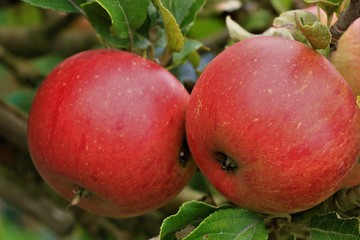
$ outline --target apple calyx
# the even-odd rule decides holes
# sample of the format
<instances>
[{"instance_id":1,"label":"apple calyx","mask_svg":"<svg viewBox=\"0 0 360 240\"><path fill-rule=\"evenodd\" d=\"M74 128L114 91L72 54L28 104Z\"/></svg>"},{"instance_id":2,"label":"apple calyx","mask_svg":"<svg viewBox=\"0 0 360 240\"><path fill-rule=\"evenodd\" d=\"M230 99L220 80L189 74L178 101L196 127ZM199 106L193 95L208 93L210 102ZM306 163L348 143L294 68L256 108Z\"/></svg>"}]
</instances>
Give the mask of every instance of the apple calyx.
<instances>
[{"instance_id":1,"label":"apple calyx","mask_svg":"<svg viewBox=\"0 0 360 240\"><path fill-rule=\"evenodd\" d=\"M231 172L236 170L238 167L238 166L237 162L225 154L221 152L216 152L214 158L215 156L216 161L220 163L221 165L221 169L227 172Z\"/></svg>"},{"instance_id":2,"label":"apple calyx","mask_svg":"<svg viewBox=\"0 0 360 240\"><path fill-rule=\"evenodd\" d=\"M73 199L71 201L67 207L67 208L71 208L70 207L78 205L80 201L84 198L85 198L90 195L90 192L85 189L85 188L78 186L76 190L73 190L73 191L75 195Z\"/></svg>"}]
</instances>

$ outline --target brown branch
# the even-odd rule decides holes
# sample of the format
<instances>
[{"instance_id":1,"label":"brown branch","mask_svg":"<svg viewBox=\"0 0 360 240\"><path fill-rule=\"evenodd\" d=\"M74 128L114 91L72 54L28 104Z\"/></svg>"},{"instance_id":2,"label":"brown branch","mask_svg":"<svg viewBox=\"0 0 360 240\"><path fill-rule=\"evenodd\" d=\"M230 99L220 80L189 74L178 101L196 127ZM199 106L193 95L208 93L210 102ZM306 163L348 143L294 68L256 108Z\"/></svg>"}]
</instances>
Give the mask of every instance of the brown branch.
<instances>
[{"instance_id":1,"label":"brown branch","mask_svg":"<svg viewBox=\"0 0 360 240\"><path fill-rule=\"evenodd\" d=\"M19 82L21 84L36 86L38 82L41 77L40 73L38 71L28 60L15 56L0 45L0 63L2 63L15 77Z\"/></svg>"},{"instance_id":2,"label":"brown branch","mask_svg":"<svg viewBox=\"0 0 360 240\"><path fill-rule=\"evenodd\" d=\"M65 29L69 29L74 22L79 19L80 15L72 14L65 15L54 12L45 11L45 16L44 23L36 26L20 26L15 28L11 26L0 26L0 44L9 52L15 55L23 57L34 57L43 55L51 52L54 48L54 44L63 33ZM84 33L87 31L76 31L75 29L74 35L85 35L86 39L88 39L92 47L96 41L97 43L95 32L92 33L91 37ZM79 44L79 43L69 42L65 43L67 44L66 48L72 47L76 50ZM87 47L89 44L85 44Z\"/></svg>"},{"instance_id":3,"label":"brown branch","mask_svg":"<svg viewBox=\"0 0 360 240\"><path fill-rule=\"evenodd\" d=\"M34 199L29 196L26 191L15 184L11 181L4 177L0 175L0 197L14 206L21 209L25 213L46 224L51 230L60 235L64 235L69 234L74 224L74 219L70 212L66 212L62 210L57 207L52 203L44 199Z\"/></svg>"},{"instance_id":4,"label":"brown branch","mask_svg":"<svg viewBox=\"0 0 360 240\"><path fill-rule=\"evenodd\" d=\"M60 16L56 14L54 15L58 17L50 17L50 21L46 24L40 25L39 30L40 28L40 32L41 32L47 36L48 38L52 38L61 31L71 25L75 20L79 18L79 15L73 14L68 14L64 16Z\"/></svg>"},{"instance_id":5,"label":"brown branch","mask_svg":"<svg viewBox=\"0 0 360 240\"><path fill-rule=\"evenodd\" d=\"M2 26L0 29L0 45L4 46L8 51L16 55L24 57L31 57L43 55L51 50L50 40L65 27L71 23L68 18L54 12L49 13L48 11L44 11L44 23L39 25L31 26L19 26L15 28L11 26Z\"/></svg>"},{"instance_id":6,"label":"brown branch","mask_svg":"<svg viewBox=\"0 0 360 240\"><path fill-rule=\"evenodd\" d=\"M332 35L332 39L331 44L330 46L331 50L336 50L336 47L339 40L344 33L354 21L360 17L360 0L351 0L349 5L345 11L341 13L338 20L330 29Z\"/></svg>"},{"instance_id":7,"label":"brown branch","mask_svg":"<svg viewBox=\"0 0 360 240\"><path fill-rule=\"evenodd\" d=\"M15 108L7 104L2 100L0 98L0 136L14 146L15 146L23 152L26 153L28 152L27 141L27 119L26 115L22 113Z\"/></svg>"}]
</instances>

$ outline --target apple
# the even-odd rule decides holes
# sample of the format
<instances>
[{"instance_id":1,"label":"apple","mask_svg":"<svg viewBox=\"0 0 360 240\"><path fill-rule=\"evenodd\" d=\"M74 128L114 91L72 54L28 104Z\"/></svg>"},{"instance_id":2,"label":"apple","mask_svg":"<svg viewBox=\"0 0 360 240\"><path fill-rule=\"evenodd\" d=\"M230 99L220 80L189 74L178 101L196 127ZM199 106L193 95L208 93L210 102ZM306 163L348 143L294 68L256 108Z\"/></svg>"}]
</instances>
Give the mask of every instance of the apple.
<instances>
[{"instance_id":1,"label":"apple","mask_svg":"<svg viewBox=\"0 0 360 240\"><path fill-rule=\"evenodd\" d=\"M216 189L235 205L262 213L277 214L298 212L312 207L329 197L338 190L342 182L355 165L360 152L360 110L357 106L355 97L349 86L340 74L327 59L302 43L281 37L260 36L247 39L230 46L217 56L205 69L196 83L191 95L186 114L186 127L188 143L193 156L200 169Z\"/></svg>"},{"instance_id":2,"label":"apple","mask_svg":"<svg viewBox=\"0 0 360 240\"><path fill-rule=\"evenodd\" d=\"M163 206L182 190L195 171L197 165L188 159L189 155L185 145L185 111L189 98L189 94L177 79L161 66L131 53L115 50L90 50L75 55L65 60L53 70L38 89L29 114L28 129L28 143L32 159L36 168L45 181L63 197L89 211L103 216L125 218L139 215Z\"/></svg>"},{"instance_id":3,"label":"apple","mask_svg":"<svg viewBox=\"0 0 360 240\"><path fill-rule=\"evenodd\" d=\"M360 19L358 19L352 23L339 40L336 51L332 52L330 56L330 60L335 66L352 88L356 95L360 95L360 76L359 72L360 60ZM320 21L325 24L327 20L325 12L321 9L319 9L320 16ZM306 8L306 10L318 16L318 10L316 6L311 6L313 7ZM333 17L332 24L334 24L337 20L335 13Z\"/></svg>"},{"instance_id":4,"label":"apple","mask_svg":"<svg viewBox=\"0 0 360 240\"><path fill-rule=\"evenodd\" d=\"M350 188L356 186L360 184L360 165L358 162L354 168L349 175L342 184L341 188Z\"/></svg>"},{"instance_id":5,"label":"apple","mask_svg":"<svg viewBox=\"0 0 360 240\"><path fill-rule=\"evenodd\" d=\"M352 88L356 95L360 95L360 76L359 72L360 62L360 19L358 19L354 22L353 22L339 40L336 51L331 53L330 60L335 66Z\"/></svg>"},{"instance_id":6,"label":"apple","mask_svg":"<svg viewBox=\"0 0 360 240\"><path fill-rule=\"evenodd\" d=\"M332 52L330 56L330 60L335 66L349 84L356 95L360 95L360 76L359 72L360 62L360 19L358 19L352 23L339 40L336 51ZM342 185L343 188L347 188L355 186L360 184L360 165L359 163ZM327 19L326 17L326 13L321 9L318 10L316 6L310 6L312 7L306 8L306 10L316 15L320 15L319 17L322 23L326 24ZM333 25L337 20L335 13L332 20Z\"/></svg>"}]
</instances>

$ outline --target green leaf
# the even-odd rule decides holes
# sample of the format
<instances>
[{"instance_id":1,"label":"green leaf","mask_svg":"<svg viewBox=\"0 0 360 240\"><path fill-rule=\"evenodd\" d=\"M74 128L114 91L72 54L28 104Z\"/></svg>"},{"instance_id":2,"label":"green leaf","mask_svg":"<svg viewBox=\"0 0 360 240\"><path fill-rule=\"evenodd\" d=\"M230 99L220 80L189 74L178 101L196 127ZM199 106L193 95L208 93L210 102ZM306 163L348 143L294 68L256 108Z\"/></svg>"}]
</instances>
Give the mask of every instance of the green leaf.
<instances>
[{"instance_id":1,"label":"green leaf","mask_svg":"<svg viewBox=\"0 0 360 240\"><path fill-rule=\"evenodd\" d=\"M186 62L187 59L195 52L200 49L206 49L202 42L192 39L186 39L184 46L184 47L180 52L176 53L174 53L172 57L173 63L172 67L174 67L182 64ZM191 56L194 57L196 56Z\"/></svg>"},{"instance_id":2,"label":"green leaf","mask_svg":"<svg viewBox=\"0 0 360 240\"><path fill-rule=\"evenodd\" d=\"M0 239L13 240L24 240L22 239L31 240L39 240L39 237L43 232L35 227L31 228L29 228L23 225L23 226L13 220L6 218L5 214L1 214L0 219Z\"/></svg>"},{"instance_id":3,"label":"green leaf","mask_svg":"<svg viewBox=\"0 0 360 240\"><path fill-rule=\"evenodd\" d=\"M24 2L34 5L38 7L56 10L57 11L62 11L71 13L74 12L80 12L78 11L82 8L78 7L82 4L87 2L87 0L39 0L21 0Z\"/></svg>"},{"instance_id":4,"label":"green leaf","mask_svg":"<svg viewBox=\"0 0 360 240\"><path fill-rule=\"evenodd\" d=\"M230 16L226 16L226 25L231 39L235 41L241 41L251 37L258 36L247 31L237 23L236 22L232 20ZM293 40L294 39L291 33L287 28L280 26L278 27L272 27L268 29L260 35L269 36L279 36L288 38Z\"/></svg>"},{"instance_id":5,"label":"green leaf","mask_svg":"<svg viewBox=\"0 0 360 240\"><path fill-rule=\"evenodd\" d=\"M134 1L124 0L96 0L108 13L111 19L112 23L111 30L114 34L120 38L127 38L131 35L133 31L137 30L145 21L150 0L138 0Z\"/></svg>"},{"instance_id":6,"label":"green leaf","mask_svg":"<svg viewBox=\"0 0 360 240\"><path fill-rule=\"evenodd\" d=\"M38 7L32 5L26 4L19 4L15 6L17 7L7 7L1 8L0 6L0 26L32 26L41 24L43 21L43 10Z\"/></svg>"},{"instance_id":7,"label":"green leaf","mask_svg":"<svg viewBox=\"0 0 360 240\"><path fill-rule=\"evenodd\" d=\"M227 16L226 19L226 26L229 33L230 38L236 41L241 41L254 36L254 35L246 30L236 22L233 20L232 20L230 16Z\"/></svg>"},{"instance_id":8,"label":"green leaf","mask_svg":"<svg viewBox=\"0 0 360 240\"><path fill-rule=\"evenodd\" d=\"M165 31L167 36L168 46L170 50L177 52L181 51L184 45L184 37L178 24L175 18L172 14L169 9L166 8L163 4L161 0L153 0L153 4L158 8L163 19Z\"/></svg>"},{"instance_id":9,"label":"green leaf","mask_svg":"<svg viewBox=\"0 0 360 240\"><path fill-rule=\"evenodd\" d=\"M276 0L270 0L271 3L273 7L278 13L282 13L283 12L288 11L292 8L293 2L292 0L280 0L282 1Z\"/></svg>"},{"instance_id":10,"label":"green leaf","mask_svg":"<svg viewBox=\"0 0 360 240\"><path fill-rule=\"evenodd\" d=\"M260 8L255 11L251 12L251 14L247 15L242 22L242 26L247 30L251 32L257 31L261 31L267 28L274 18L273 13L268 9L264 8Z\"/></svg>"},{"instance_id":11,"label":"green leaf","mask_svg":"<svg viewBox=\"0 0 360 240\"><path fill-rule=\"evenodd\" d=\"M212 240L210 239L239 240L264 240L268 239L268 234L264 224L263 219L256 213L249 211L245 209L237 209L227 209L219 210L213 213L203 221L201 223L198 227L185 238L182 240L200 240L205 239Z\"/></svg>"},{"instance_id":12,"label":"green leaf","mask_svg":"<svg viewBox=\"0 0 360 240\"><path fill-rule=\"evenodd\" d=\"M271 27L272 28L270 28L261 34L263 35L266 36L279 36L284 37L289 39L294 40L293 36L292 35L288 29L284 27L278 28Z\"/></svg>"},{"instance_id":13,"label":"green leaf","mask_svg":"<svg viewBox=\"0 0 360 240\"><path fill-rule=\"evenodd\" d=\"M328 213L328 214L316 216L311 221L310 229L311 239L314 240L360 240L359 225L359 218L341 218L335 213Z\"/></svg>"},{"instance_id":14,"label":"green leaf","mask_svg":"<svg viewBox=\"0 0 360 240\"><path fill-rule=\"evenodd\" d=\"M167 8L172 14L175 18L183 33L186 34L194 22L197 15L200 10L204 5L205 4L205 0L180 0L182 1L176 0L163 0L161 1L165 8Z\"/></svg>"},{"instance_id":15,"label":"green leaf","mask_svg":"<svg viewBox=\"0 0 360 240\"><path fill-rule=\"evenodd\" d=\"M325 11L328 17L333 15L334 11L335 13L341 5L343 1L344 0L303 0L307 3L315 3L321 8Z\"/></svg>"},{"instance_id":16,"label":"green leaf","mask_svg":"<svg viewBox=\"0 0 360 240\"><path fill-rule=\"evenodd\" d=\"M311 24L303 24L303 20L296 14L295 15L295 20L298 27L310 44L314 49L326 49L329 47L331 40L331 33L328 27L318 21L316 21Z\"/></svg>"},{"instance_id":17,"label":"green leaf","mask_svg":"<svg viewBox=\"0 0 360 240\"><path fill-rule=\"evenodd\" d=\"M223 209L230 208L230 205L223 205L219 207L215 207L210 205L203 202L193 200L185 203L181 206L178 212L174 215L168 217L164 220L160 230L160 240L172 240L176 239L176 233L184 229L191 229L190 225L191 226L195 227L199 225L201 221L202 221L211 214L218 210Z\"/></svg>"},{"instance_id":18,"label":"green leaf","mask_svg":"<svg viewBox=\"0 0 360 240\"><path fill-rule=\"evenodd\" d=\"M189 30L187 34L188 37L198 39L206 39L206 38L220 34L224 29L225 28L225 24L223 20L219 18L214 18L209 16L207 17L202 17L204 16L197 18L193 25Z\"/></svg>"},{"instance_id":19,"label":"green leaf","mask_svg":"<svg viewBox=\"0 0 360 240\"><path fill-rule=\"evenodd\" d=\"M118 37L114 36L110 30L111 26L112 25L110 16L108 14L105 9L101 7L101 5L94 1L82 5L82 7L88 16L88 18L90 22L105 43L117 48L127 48L130 44L129 39L119 39Z\"/></svg>"},{"instance_id":20,"label":"green leaf","mask_svg":"<svg viewBox=\"0 0 360 240\"><path fill-rule=\"evenodd\" d=\"M119 0L95 0L82 5L83 8L87 14L90 21L99 34L104 38L104 40L117 47L122 48L131 45L134 37L134 33L145 21L150 0L139 0L135 1Z\"/></svg>"},{"instance_id":21,"label":"green leaf","mask_svg":"<svg viewBox=\"0 0 360 240\"><path fill-rule=\"evenodd\" d=\"M313 14L305 10L293 10L282 13L279 17L278 17L274 19L273 24L274 28L285 28L289 30L295 40L306 44L307 43L307 39L299 28L296 23L295 16L296 15L301 19L304 25L308 25L312 24L317 21L318 21L318 18Z\"/></svg>"},{"instance_id":22,"label":"green leaf","mask_svg":"<svg viewBox=\"0 0 360 240\"><path fill-rule=\"evenodd\" d=\"M201 57L198 51L195 51L191 53L188 58L189 61L196 70L199 66L201 62Z\"/></svg>"}]
</instances>

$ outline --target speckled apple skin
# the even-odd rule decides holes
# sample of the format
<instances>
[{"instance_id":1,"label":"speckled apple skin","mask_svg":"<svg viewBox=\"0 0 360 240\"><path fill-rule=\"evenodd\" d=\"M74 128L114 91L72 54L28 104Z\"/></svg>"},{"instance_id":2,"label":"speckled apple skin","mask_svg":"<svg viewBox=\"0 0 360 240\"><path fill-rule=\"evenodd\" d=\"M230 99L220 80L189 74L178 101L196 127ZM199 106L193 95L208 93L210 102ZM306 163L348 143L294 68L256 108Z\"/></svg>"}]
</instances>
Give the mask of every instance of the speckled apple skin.
<instances>
[{"instance_id":1,"label":"speckled apple skin","mask_svg":"<svg viewBox=\"0 0 360 240\"><path fill-rule=\"evenodd\" d=\"M139 215L163 206L183 188L194 173L196 166L193 161L188 161L185 166L181 166L180 154L185 137L185 111L189 98L189 94L177 79L161 66L131 53L115 50L90 50L70 57L55 68L43 82L36 95L29 115L28 130L28 143L32 159L38 171L46 182L67 200L74 199L74 192L79 186L91 193L80 201L79 206L97 214L110 217L130 217Z\"/></svg>"},{"instance_id":2,"label":"speckled apple skin","mask_svg":"<svg viewBox=\"0 0 360 240\"><path fill-rule=\"evenodd\" d=\"M192 92L186 115L186 130L190 149L200 169L218 191L236 205L256 211L274 214L298 212L312 207L323 201L337 191L346 177L354 166L359 156L360 142L360 110L356 104L355 97L348 84L327 59L301 43L279 37L254 37L235 44L222 52L208 65L197 82ZM237 163L238 168L226 171L221 169L221 164L215 158L219 152L225 154Z\"/></svg>"}]
</instances>

